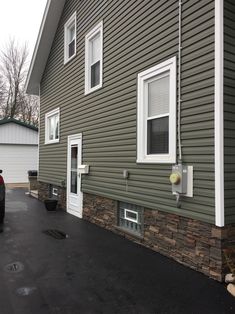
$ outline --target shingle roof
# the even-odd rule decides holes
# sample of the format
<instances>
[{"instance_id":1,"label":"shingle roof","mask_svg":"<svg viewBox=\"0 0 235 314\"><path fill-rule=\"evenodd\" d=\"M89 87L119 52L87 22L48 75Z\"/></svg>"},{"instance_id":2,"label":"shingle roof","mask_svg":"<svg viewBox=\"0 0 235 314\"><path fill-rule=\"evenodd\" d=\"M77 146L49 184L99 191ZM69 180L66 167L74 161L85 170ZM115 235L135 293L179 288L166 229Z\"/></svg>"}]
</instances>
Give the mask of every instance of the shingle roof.
<instances>
[{"instance_id":1,"label":"shingle roof","mask_svg":"<svg viewBox=\"0 0 235 314\"><path fill-rule=\"evenodd\" d=\"M6 124L9 123L15 123L24 127L26 127L35 131L38 131L38 128L34 126L24 122L18 120L14 118L5 118L1 120L0 121L0 125Z\"/></svg>"}]
</instances>

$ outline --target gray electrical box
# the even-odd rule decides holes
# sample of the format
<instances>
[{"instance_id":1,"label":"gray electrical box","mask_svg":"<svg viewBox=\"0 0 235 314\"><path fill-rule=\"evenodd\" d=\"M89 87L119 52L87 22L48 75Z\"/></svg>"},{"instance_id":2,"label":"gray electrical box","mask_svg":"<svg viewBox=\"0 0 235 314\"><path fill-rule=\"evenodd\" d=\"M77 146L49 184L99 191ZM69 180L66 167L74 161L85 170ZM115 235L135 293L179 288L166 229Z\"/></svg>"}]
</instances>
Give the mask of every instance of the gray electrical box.
<instances>
[{"instance_id":1,"label":"gray electrical box","mask_svg":"<svg viewBox=\"0 0 235 314\"><path fill-rule=\"evenodd\" d=\"M188 176L188 166L180 164L179 164L172 166L172 173L170 177L170 180L172 184L172 191L175 195L175 193L180 194L187 194Z\"/></svg>"}]
</instances>

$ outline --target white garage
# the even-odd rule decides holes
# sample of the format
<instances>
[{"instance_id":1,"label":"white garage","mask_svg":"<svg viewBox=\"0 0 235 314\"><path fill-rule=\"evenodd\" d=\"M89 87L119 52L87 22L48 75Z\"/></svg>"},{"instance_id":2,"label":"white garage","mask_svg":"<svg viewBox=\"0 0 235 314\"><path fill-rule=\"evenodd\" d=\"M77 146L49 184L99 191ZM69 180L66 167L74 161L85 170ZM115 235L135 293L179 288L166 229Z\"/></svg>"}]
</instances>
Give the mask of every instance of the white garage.
<instances>
[{"instance_id":1,"label":"white garage","mask_svg":"<svg viewBox=\"0 0 235 314\"><path fill-rule=\"evenodd\" d=\"M28 170L38 170L38 131L36 127L27 124L11 118L12 119L6 119L0 120L0 167L3 171L3 176L6 183L28 183Z\"/></svg>"}]
</instances>

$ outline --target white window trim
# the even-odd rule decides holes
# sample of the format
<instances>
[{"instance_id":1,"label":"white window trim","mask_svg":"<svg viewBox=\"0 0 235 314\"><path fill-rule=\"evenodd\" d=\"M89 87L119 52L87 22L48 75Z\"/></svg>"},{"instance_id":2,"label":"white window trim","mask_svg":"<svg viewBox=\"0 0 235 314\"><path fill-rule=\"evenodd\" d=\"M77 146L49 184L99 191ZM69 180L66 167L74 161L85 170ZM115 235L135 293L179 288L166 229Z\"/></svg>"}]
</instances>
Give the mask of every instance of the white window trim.
<instances>
[{"instance_id":1,"label":"white window trim","mask_svg":"<svg viewBox=\"0 0 235 314\"><path fill-rule=\"evenodd\" d=\"M55 109L45 114L45 144L50 144L57 143L59 142L60 134L60 109L58 108ZM49 126L48 121L49 123L49 118L57 114L58 114L59 118L59 124L58 135L58 139L50 140L49 139L48 133L49 131Z\"/></svg>"},{"instance_id":2,"label":"white window trim","mask_svg":"<svg viewBox=\"0 0 235 314\"><path fill-rule=\"evenodd\" d=\"M131 210L125 208L124 211L124 219L135 223L138 223L139 215L139 213L137 211ZM137 215L135 216L138 218L134 219L133 219L129 217L127 217L127 212L133 213Z\"/></svg>"},{"instance_id":3,"label":"white window trim","mask_svg":"<svg viewBox=\"0 0 235 314\"><path fill-rule=\"evenodd\" d=\"M92 29L85 37L85 95L97 90L102 87L103 83L103 21L102 21ZM89 44L90 40L98 33L100 33L100 46L101 44L100 51L100 84L94 87L90 88L90 70L89 51Z\"/></svg>"},{"instance_id":4,"label":"white window trim","mask_svg":"<svg viewBox=\"0 0 235 314\"><path fill-rule=\"evenodd\" d=\"M73 14L65 24L64 27L64 64L66 64L76 56L76 10ZM68 55L68 30L73 22L75 25L75 51L73 55L69 58Z\"/></svg>"},{"instance_id":5,"label":"white window trim","mask_svg":"<svg viewBox=\"0 0 235 314\"><path fill-rule=\"evenodd\" d=\"M138 74L138 88L137 111L137 163L176 163L176 86L177 82L176 63L176 57L173 57L149 69ZM145 86L145 82L155 76L160 75L166 71L170 71L170 91L169 114L169 154L155 154L147 155L147 105L144 98L145 96L144 90Z\"/></svg>"}]
</instances>

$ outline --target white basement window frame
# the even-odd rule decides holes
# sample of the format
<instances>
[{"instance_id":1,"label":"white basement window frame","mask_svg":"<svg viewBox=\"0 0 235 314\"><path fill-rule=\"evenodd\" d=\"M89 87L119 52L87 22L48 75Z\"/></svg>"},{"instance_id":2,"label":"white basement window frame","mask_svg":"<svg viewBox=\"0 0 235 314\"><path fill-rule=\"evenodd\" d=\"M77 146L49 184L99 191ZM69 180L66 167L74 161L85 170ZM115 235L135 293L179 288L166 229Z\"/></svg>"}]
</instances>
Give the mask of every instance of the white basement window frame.
<instances>
[{"instance_id":1,"label":"white basement window frame","mask_svg":"<svg viewBox=\"0 0 235 314\"><path fill-rule=\"evenodd\" d=\"M52 193L54 196L58 196L58 189L53 187L52 189Z\"/></svg>"},{"instance_id":2,"label":"white basement window frame","mask_svg":"<svg viewBox=\"0 0 235 314\"><path fill-rule=\"evenodd\" d=\"M45 114L45 144L50 144L59 142L59 136L60 118L60 112L59 108L57 108Z\"/></svg>"},{"instance_id":3,"label":"white basement window frame","mask_svg":"<svg viewBox=\"0 0 235 314\"><path fill-rule=\"evenodd\" d=\"M138 74L137 125L137 163L176 163L176 84L177 80L176 65L176 57L173 57ZM159 139L159 145L157 145L157 139Z\"/></svg>"},{"instance_id":4,"label":"white basement window frame","mask_svg":"<svg viewBox=\"0 0 235 314\"><path fill-rule=\"evenodd\" d=\"M132 210L124 208L124 219L125 219L132 222L137 223L138 223L139 220L138 213L137 211Z\"/></svg>"},{"instance_id":5,"label":"white basement window frame","mask_svg":"<svg viewBox=\"0 0 235 314\"><path fill-rule=\"evenodd\" d=\"M85 37L85 95L90 93L102 87L103 81L103 21L102 21L94 27Z\"/></svg>"},{"instance_id":6,"label":"white basement window frame","mask_svg":"<svg viewBox=\"0 0 235 314\"><path fill-rule=\"evenodd\" d=\"M64 27L64 64L68 63L68 62L76 56L76 12L74 12L74 13L65 24Z\"/></svg>"}]
</instances>

